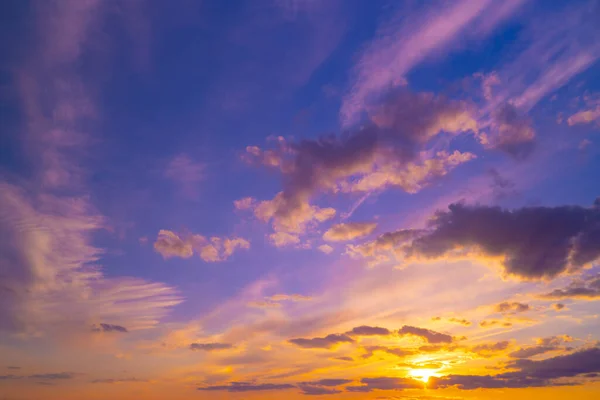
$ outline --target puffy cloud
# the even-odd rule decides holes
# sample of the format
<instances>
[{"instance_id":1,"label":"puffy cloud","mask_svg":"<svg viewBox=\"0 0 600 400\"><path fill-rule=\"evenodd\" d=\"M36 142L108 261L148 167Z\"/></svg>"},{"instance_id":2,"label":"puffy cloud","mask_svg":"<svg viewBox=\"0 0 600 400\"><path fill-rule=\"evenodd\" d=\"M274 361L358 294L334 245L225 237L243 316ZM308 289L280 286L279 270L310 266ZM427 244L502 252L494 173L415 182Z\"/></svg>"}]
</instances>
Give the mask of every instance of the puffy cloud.
<instances>
[{"instance_id":1,"label":"puffy cloud","mask_svg":"<svg viewBox=\"0 0 600 400\"><path fill-rule=\"evenodd\" d=\"M347 252L350 256L355 258L359 257L368 259L370 265L374 265L394 259L403 257L403 246L422 233L418 230L406 229L396 231L384 233L372 241L357 245L347 245Z\"/></svg>"},{"instance_id":2,"label":"puffy cloud","mask_svg":"<svg viewBox=\"0 0 600 400\"><path fill-rule=\"evenodd\" d=\"M114 332L127 333L128 331L125 327L118 325L104 323L100 323L100 324L92 326L92 331L97 332Z\"/></svg>"},{"instance_id":3,"label":"puffy cloud","mask_svg":"<svg viewBox=\"0 0 600 400\"><path fill-rule=\"evenodd\" d=\"M562 273L576 271L600 258L600 208L596 205L590 208L577 206L541 207L529 207L512 210L486 206L470 206L462 204L452 204L447 211L439 211L431 221L428 229L403 249L410 255L419 255L428 258L436 258L451 254L483 256L499 260L506 273L519 278L528 280L553 278Z\"/></svg>"},{"instance_id":4,"label":"puffy cloud","mask_svg":"<svg viewBox=\"0 0 600 400\"><path fill-rule=\"evenodd\" d=\"M364 336L387 336L393 334L390 330L386 328L378 327L367 326L363 325L363 326L356 327L346 333L347 335Z\"/></svg>"},{"instance_id":5,"label":"puffy cloud","mask_svg":"<svg viewBox=\"0 0 600 400\"><path fill-rule=\"evenodd\" d=\"M192 242L182 239L180 236L173 232L168 230L159 230L157 239L154 243L154 249L165 258L175 257L188 258L192 256L194 251Z\"/></svg>"},{"instance_id":6,"label":"puffy cloud","mask_svg":"<svg viewBox=\"0 0 600 400\"><path fill-rule=\"evenodd\" d=\"M522 347L515 351L510 353L509 356L515 358L528 358L533 357L540 354L544 354L548 352L560 350L565 349L562 346L563 343L570 342L573 340L571 336L565 335L561 336L554 336L545 338L541 338L537 340L537 344L534 346L530 346Z\"/></svg>"},{"instance_id":7,"label":"puffy cloud","mask_svg":"<svg viewBox=\"0 0 600 400\"><path fill-rule=\"evenodd\" d=\"M318 250L326 254L328 254L332 253L334 249L332 246L325 244L318 246Z\"/></svg>"},{"instance_id":8,"label":"puffy cloud","mask_svg":"<svg viewBox=\"0 0 600 400\"><path fill-rule=\"evenodd\" d=\"M559 311L563 310L566 306L564 304L560 303L556 303L552 305L552 307L555 311Z\"/></svg>"},{"instance_id":9,"label":"puffy cloud","mask_svg":"<svg viewBox=\"0 0 600 400\"><path fill-rule=\"evenodd\" d=\"M250 197L246 197L241 199L237 200L234 201L234 207L239 210L246 210L251 208L255 205L256 201L254 198Z\"/></svg>"},{"instance_id":10,"label":"puffy cloud","mask_svg":"<svg viewBox=\"0 0 600 400\"><path fill-rule=\"evenodd\" d=\"M227 260L237 249L250 249L250 243L245 239L236 237L228 238L212 237L208 238L196 234L183 237L169 230L160 230L157 239L154 244L154 249L165 258L175 257L190 258L195 251L200 258L207 262L219 262Z\"/></svg>"},{"instance_id":11,"label":"puffy cloud","mask_svg":"<svg viewBox=\"0 0 600 400\"><path fill-rule=\"evenodd\" d=\"M308 338L300 338L290 339L289 342L303 348L310 348L329 349L343 343L352 343L355 341L351 337L345 334L331 334L324 337L319 337L307 339Z\"/></svg>"},{"instance_id":12,"label":"puffy cloud","mask_svg":"<svg viewBox=\"0 0 600 400\"><path fill-rule=\"evenodd\" d=\"M195 351L207 351L207 352L219 350L224 350L233 348L233 345L228 343L193 343L189 345L189 349Z\"/></svg>"},{"instance_id":13,"label":"puffy cloud","mask_svg":"<svg viewBox=\"0 0 600 400\"><path fill-rule=\"evenodd\" d=\"M575 299L594 300L600 298L600 274L581 279L578 279L573 281L566 287L562 289L556 289L551 292L539 296L545 299L566 299L571 298ZM554 307L558 310L564 308L564 304L560 308L557 303Z\"/></svg>"},{"instance_id":14,"label":"puffy cloud","mask_svg":"<svg viewBox=\"0 0 600 400\"><path fill-rule=\"evenodd\" d=\"M444 175L457 165L473 158L472 154L456 152L452 153L440 152L433 154L425 151L426 145L442 132L453 135L477 129L477 125L467 104L426 93L413 93L404 89L391 94L381 105L370 110L371 122L361 129L339 136L330 136L287 143L283 138L279 138L275 149L263 150L253 146L247 148L246 159L278 169L284 177L284 190L273 199L257 203L253 208L256 216L265 221L272 221L274 230L298 233L303 232L309 223L322 221L331 217L334 212L327 210L326 217L319 217L324 211L310 203L318 193L368 191L395 186L414 193L434 178Z\"/></svg>"},{"instance_id":15,"label":"puffy cloud","mask_svg":"<svg viewBox=\"0 0 600 400\"><path fill-rule=\"evenodd\" d=\"M290 384L277 384L271 383L257 384L246 382L232 382L227 385L206 386L197 388L197 390L204 391L216 391L239 392L267 391L282 390L295 388L295 386Z\"/></svg>"},{"instance_id":16,"label":"puffy cloud","mask_svg":"<svg viewBox=\"0 0 600 400\"><path fill-rule=\"evenodd\" d=\"M283 247L300 243L300 238L296 235L285 232L276 232L269 235L269 240L277 247Z\"/></svg>"},{"instance_id":17,"label":"puffy cloud","mask_svg":"<svg viewBox=\"0 0 600 400\"><path fill-rule=\"evenodd\" d=\"M495 305L495 311L499 313L512 314L519 313L528 311L532 308L527 304L516 302L503 302Z\"/></svg>"},{"instance_id":18,"label":"puffy cloud","mask_svg":"<svg viewBox=\"0 0 600 400\"><path fill-rule=\"evenodd\" d=\"M405 325L398 332L399 335L409 335L416 336L420 337L429 343L435 344L438 343L451 343L453 339L452 336L434 331L428 329Z\"/></svg>"},{"instance_id":19,"label":"puffy cloud","mask_svg":"<svg viewBox=\"0 0 600 400\"><path fill-rule=\"evenodd\" d=\"M347 241L362 237L371 234L375 229L377 225L376 223L359 222L351 222L347 223L341 223L333 225L333 226L323 234L323 239L327 241Z\"/></svg>"}]
</instances>

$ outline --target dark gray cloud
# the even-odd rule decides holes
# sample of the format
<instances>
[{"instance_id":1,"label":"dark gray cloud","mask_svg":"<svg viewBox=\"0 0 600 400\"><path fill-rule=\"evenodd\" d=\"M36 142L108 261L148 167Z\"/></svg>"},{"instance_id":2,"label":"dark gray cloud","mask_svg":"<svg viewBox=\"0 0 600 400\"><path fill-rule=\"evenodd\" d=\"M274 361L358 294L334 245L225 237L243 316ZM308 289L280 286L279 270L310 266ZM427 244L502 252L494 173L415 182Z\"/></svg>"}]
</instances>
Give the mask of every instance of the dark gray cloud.
<instances>
[{"instance_id":1,"label":"dark gray cloud","mask_svg":"<svg viewBox=\"0 0 600 400\"><path fill-rule=\"evenodd\" d=\"M351 331L346 332L347 335L364 336L387 336L392 333L389 329L380 327L362 326L353 328Z\"/></svg>"},{"instance_id":2,"label":"dark gray cloud","mask_svg":"<svg viewBox=\"0 0 600 400\"><path fill-rule=\"evenodd\" d=\"M583 279L579 279L575 280L565 288L561 289L556 289L551 292L539 296L546 299L568 299L568 298L589 300L600 299L600 274ZM554 304L554 308L557 310L564 308L564 305L560 306Z\"/></svg>"},{"instance_id":3,"label":"dark gray cloud","mask_svg":"<svg viewBox=\"0 0 600 400\"><path fill-rule=\"evenodd\" d=\"M516 302L503 302L495 305L495 311L500 313L511 314L525 312L530 310L530 306L527 304Z\"/></svg>"},{"instance_id":4,"label":"dark gray cloud","mask_svg":"<svg viewBox=\"0 0 600 400\"><path fill-rule=\"evenodd\" d=\"M289 342L303 348L315 348L328 349L333 347L338 344L345 343L352 343L355 341L351 337L345 334L331 334L324 337L318 337L309 339L303 338L290 339Z\"/></svg>"},{"instance_id":5,"label":"dark gray cloud","mask_svg":"<svg viewBox=\"0 0 600 400\"><path fill-rule=\"evenodd\" d=\"M195 351L212 351L229 349L233 348L233 345L228 343L193 343L189 345L189 349Z\"/></svg>"},{"instance_id":6,"label":"dark gray cloud","mask_svg":"<svg viewBox=\"0 0 600 400\"><path fill-rule=\"evenodd\" d=\"M276 384L270 383L260 384L256 384L248 382L231 382L227 385L220 385L200 387L196 390L205 391L216 391L239 392L268 391L278 390L282 390L295 388L295 386L290 384Z\"/></svg>"},{"instance_id":7,"label":"dark gray cloud","mask_svg":"<svg viewBox=\"0 0 600 400\"><path fill-rule=\"evenodd\" d=\"M453 339L452 336L434 331L428 329L405 325L398 332L399 335L411 335L421 337L429 343L435 344L438 343L451 343Z\"/></svg>"},{"instance_id":8,"label":"dark gray cloud","mask_svg":"<svg viewBox=\"0 0 600 400\"><path fill-rule=\"evenodd\" d=\"M555 207L528 207L512 210L486 206L470 206L463 204L452 204L447 211L439 211L431 222L428 230L405 248L408 255L438 258L461 249L474 249L487 256L499 258L507 274L529 280L554 278L562 273L576 271L598 259L600 255L600 207L563 206ZM557 292L553 297L560 297L561 293Z\"/></svg>"},{"instance_id":9,"label":"dark gray cloud","mask_svg":"<svg viewBox=\"0 0 600 400\"><path fill-rule=\"evenodd\" d=\"M100 324L92 326L92 331L97 332L114 332L127 333L128 331L125 327L118 325L111 324L105 323L100 323Z\"/></svg>"},{"instance_id":10,"label":"dark gray cloud","mask_svg":"<svg viewBox=\"0 0 600 400\"><path fill-rule=\"evenodd\" d=\"M509 356L513 358L528 358L533 357L537 355L546 353L548 352L557 350L557 348L553 346L545 346L539 345L536 346L523 347L513 352L509 353Z\"/></svg>"}]
</instances>

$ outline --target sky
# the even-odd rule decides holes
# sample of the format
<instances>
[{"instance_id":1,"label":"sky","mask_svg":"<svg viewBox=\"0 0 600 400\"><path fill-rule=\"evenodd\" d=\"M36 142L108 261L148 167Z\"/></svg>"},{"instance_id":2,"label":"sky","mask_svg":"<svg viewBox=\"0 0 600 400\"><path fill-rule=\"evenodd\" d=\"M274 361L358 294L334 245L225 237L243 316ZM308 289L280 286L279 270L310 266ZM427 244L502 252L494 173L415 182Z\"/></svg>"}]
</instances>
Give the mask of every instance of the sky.
<instances>
[{"instance_id":1,"label":"sky","mask_svg":"<svg viewBox=\"0 0 600 400\"><path fill-rule=\"evenodd\" d=\"M433 0L429 1L305 0L7 0L0 2L0 400L258 399L431 400L600 399L600 0Z\"/></svg>"}]
</instances>

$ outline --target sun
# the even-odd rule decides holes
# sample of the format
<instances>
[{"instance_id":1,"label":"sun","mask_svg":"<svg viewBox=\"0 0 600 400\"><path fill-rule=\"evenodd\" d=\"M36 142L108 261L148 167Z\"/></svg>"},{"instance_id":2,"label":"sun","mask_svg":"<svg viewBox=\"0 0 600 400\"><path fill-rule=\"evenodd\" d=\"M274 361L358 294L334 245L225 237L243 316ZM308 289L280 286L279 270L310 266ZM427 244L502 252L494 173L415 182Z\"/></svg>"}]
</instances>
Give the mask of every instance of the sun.
<instances>
[{"instance_id":1,"label":"sun","mask_svg":"<svg viewBox=\"0 0 600 400\"><path fill-rule=\"evenodd\" d=\"M429 369L423 368L425 369L414 369L410 371L410 375L415 378L420 380L426 383L429 381L430 377L439 375L437 374L437 369Z\"/></svg>"}]
</instances>

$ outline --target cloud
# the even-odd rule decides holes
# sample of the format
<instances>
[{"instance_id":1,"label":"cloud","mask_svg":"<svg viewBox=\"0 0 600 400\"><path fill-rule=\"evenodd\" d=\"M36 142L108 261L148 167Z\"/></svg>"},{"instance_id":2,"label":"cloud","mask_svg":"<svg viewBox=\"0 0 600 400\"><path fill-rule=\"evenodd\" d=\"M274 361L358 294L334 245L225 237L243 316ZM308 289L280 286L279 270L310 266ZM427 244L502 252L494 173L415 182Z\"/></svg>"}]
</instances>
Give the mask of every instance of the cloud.
<instances>
[{"instance_id":1,"label":"cloud","mask_svg":"<svg viewBox=\"0 0 600 400\"><path fill-rule=\"evenodd\" d=\"M537 207L529 207L511 210L487 206L470 206L462 204L453 204L448 207L448 211L439 211L431 221L428 230L406 247L405 251L410 255L434 258L455 254L470 254L474 257L482 256L499 260L506 274L526 280L551 279L563 273L576 271L600 258L600 228L600 208L596 206L589 208L579 206Z\"/></svg>"},{"instance_id":2,"label":"cloud","mask_svg":"<svg viewBox=\"0 0 600 400\"><path fill-rule=\"evenodd\" d=\"M488 343L476 345L471 348L472 351L478 354L482 355L486 355L493 354L504 351L512 344L508 341L501 341L494 343Z\"/></svg>"},{"instance_id":3,"label":"cloud","mask_svg":"<svg viewBox=\"0 0 600 400\"><path fill-rule=\"evenodd\" d=\"M255 384L247 382L232 382L227 385L221 385L201 387L197 388L197 390L204 391L216 391L239 392L268 391L283 390L295 388L295 386L290 384L275 384L273 383Z\"/></svg>"},{"instance_id":4,"label":"cloud","mask_svg":"<svg viewBox=\"0 0 600 400\"><path fill-rule=\"evenodd\" d=\"M363 378L360 380L361 386L347 386L346 390L350 392L359 392L363 393L370 392L374 390L393 390L416 389L424 389L424 382L409 378L387 377L377 377L375 378Z\"/></svg>"},{"instance_id":5,"label":"cloud","mask_svg":"<svg viewBox=\"0 0 600 400\"><path fill-rule=\"evenodd\" d=\"M485 147L501 150L516 159L522 160L528 157L534 149L536 136L531 120L525 116L520 114L514 106L509 104L504 104L497 109L492 115L491 130L491 134L479 134L479 140Z\"/></svg>"},{"instance_id":6,"label":"cloud","mask_svg":"<svg viewBox=\"0 0 600 400\"><path fill-rule=\"evenodd\" d=\"M110 379L96 379L91 381L91 383L116 384L123 383L141 383L150 382L147 380L134 378L130 378L112 379L108 378Z\"/></svg>"},{"instance_id":7,"label":"cloud","mask_svg":"<svg viewBox=\"0 0 600 400\"><path fill-rule=\"evenodd\" d=\"M358 327L353 328L351 331L346 332L347 335L356 336L387 336L392 334L392 332L386 328L378 327L367 326L363 325Z\"/></svg>"},{"instance_id":8,"label":"cloud","mask_svg":"<svg viewBox=\"0 0 600 400\"><path fill-rule=\"evenodd\" d=\"M342 356L340 357L334 357L333 359L342 361L351 362L355 360L351 357L346 356Z\"/></svg>"},{"instance_id":9,"label":"cloud","mask_svg":"<svg viewBox=\"0 0 600 400\"><path fill-rule=\"evenodd\" d=\"M92 331L97 332L114 332L127 333L128 331L125 327L118 325L104 323L100 323L100 324L92 326Z\"/></svg>"},{"instance_id":10,"label":"cloud","mask_svg":"<svg viewBox=\"0 0 600 400\"><path fill-rule=\"evenodd\" d=\"M556 303L552 305L552 307L555 311L559 311L563 310L566 306L564 304L560 303Z\"/></svg>"},{"instance_id":11,"label":"cloud","mask_svg":"<svg viewBox=\"0 0 600 400\"><path fill-rule=\"evenodd\" d=\"M290 339L289 342L303 348L309 348L330 349L340 344L345 343L352 343L355 341L350 336L343 334L331 334L324 337L318 337L309 339L303 338Z\"/></svg>"},{"instance_id":12,"label":"cloud","mask_svg":"<svg viewBox=\"0 0 600 400\"><path fill-rule=\"evenodd\" d=\"M300 238L296 235L285 232L276 232L269 235L270 241L277 247L283 247L300 243Z\"/></svg>"},{"instance_id":13,"label":"cloud","mask_svg":"<svg viewBox=\"0 0 600 400\"><path fill-rule=\"evenodd\" d=\"M341 223L333 225L333 226L323 234L323 239L327 241L348 241L371 234L375 229L377 225L376 223L359 222L350 222L348 223Z\"/></svg>"},{"instance_id":14,"label":"cloud","mask_svg":"<svg viewBox=\"0 0 600 400\"><path fill-rule=\"evenodd\" d=\"M582 279L578 279L573 281L566 287L562 289L556 289L551 292L542 295L539 297L546 299L578 299L591 300L600 299L600 274L592 276ZM554 309L560 309L564 308L564 304L563 307Z\"/></svg>"},{"instance_id":15,"label":"cloud","mask_svg":"<svg viewBox=\"0 0 600 400\"><path fill-rule=\"evenodd\" d=\"M323 209L310 203L318 193L361 192L383 189L394 185L414 194L434 178L445 175L450 169L473 158L473 154L441 151L433 153L426 150L426 146L442 133L453 135L478 129L467 104L426 93L414 93L401 89L387 97L385 102L370 110L372 121L360 129L338 136L326 136L315 139L305 139L298 142L289 142L282 138L277 138L275 148L266 151L254 146L247 147L245 159L256 164L261 164L279 171L283 176L284 189L271 200L261 201L252 206L256 217L266 222L271 222L274 230L298 234L305 232L308 226L331 218L336 212L332 209Z\"/></svg>"},{"instance_id":16,"label":"cloud","mask_svg":"<svg viewBox=\"0 0 600 400\"><path fill-rule=\"evenodd\" d=\"M195 351L205 351L209 352L213 351L230 349L234 347L232 344L226 343L193 343L189 345L189 349Z\"/></svg>"},{"instance_id":17,"label":"cloud","mask_svg":"<svg viewBox=\"0 0 600 400\"><path fill-rule=\"evenodd\" d=\"M92 245L92 235L106 225L104 219L95 213L87 198L83 197L60 198L50 194L32 194L8 184L0 183L0 233L5 240L0 241L0 252L4 257L0 287L0 330L30 334L54 334L66 339L77 332L83 335L89 332L89 326L97 320L128 321L128 330L152 327L175 305L182 301L176 290L163 284L134 278L109 278L104 276L98 262L103 250ZM81 330L66 327L73 324L80 326Z\"/></svg>"},{"instance_id":18,"label":"cloud","mask_svg":"<svg viewBox=\"0 0 600 400\"><path fill-rule=\"evenodd\" d=\"M157 239L154 244L154 249L165 258L176 257L185 258L189 258L196 252L203 261L210 262L219 262L226 261L238 249L250 249L250 243L245 239L237 237L228 238L214 237L207 238L201 235L195 234L183 237L169 230L160 230Z\"/></svg>"},{"instance_id":19,"label":"cloud","mask_svg":"<svg viewBox=\"0 0 600 400\"><path fill-rule=\"evenodd\" d=\"M399 335L409 335L416 336L420 337L429 343L435 344L438 343L451 343L453 339L452 336L445 334L433 331L428 329L405 325L398 332Z\"/></svg>"},{"instance_id":20,"label":"cloud","mask_svg":"<svg viewBox=\"0 0 600 400\"><path fill-rule=\"evenodd\" d=\"M298 384L298 387L304 395L325 395L336 394L341 393L341 390L320 386L315 386L307 384Z\"/></svg>"},{"instance_id":21,"label":"cloud","mask_svg":"<svg viewBox=\"0 0 600 400\"><path fill-rule=\"evenodd\" d=\"M397 231L384 233L376 239L372 241L357 245L347 245L347 252L351 257L358 258L365 258L369 260L369 265L375 265L397 259L402 257L403 253L402 249L404 244L408 243L413 239L421 234L421 231L410 229L403 229Z\"/></svg>"},{"instance_id":22,"label":"cloud","mask_svg":"<svg viewBox=\"0 0 600 400\"><path fill-rule=\"evenodd\" d=\"M480 321L479 326L483 328L485 328L497 326L509 327L513 325L512 323L507 321L493 320L482 320L484 321Z\"/></svg>"},{"instance_id":23,"label":"cloud","mask_svg":"<svg viewBox=\"0 0 600 400\"><path fill-rule=\"evenodd\" d=\"M58 373L46 373L29 375L25 376L13 375L1 375L0 380L6 380L29 379L52 380L67 380L76 378L79 374L68 372L62 372Z\"/></svg>"},{"instance_id":24,"label":"cloud","mask_svg":"<svg viewBox=\"0 0 600 400\"><path fill-rule=\"evenodd\" d=\"M269 300L281 302L282 301L290 301L294 302L305 301L311 301L312 297L304 295L296 294L276 294L269 297L268 298Z\"/></svg>"},{"instance_id":25,"label":"cloud","mask_svg":"<svg viewBox=\"0 0 600 400\"><path fill-rule=\"evenodd\" d=\"M587 124L596 121L600 121L600 106L596 107L598 108L593 109L580 111L570 116L567 120L568 125L571 126L578 124Z\"/></svg>"},{"instance_id":26,"label":"cloud","mask_svg":"<svg viewBox=\"0 0 600 400\"><path fill-rule=\"evenodd\" d=\"M184 194L192 197L196 197L198 193L198 185L204 178L205 165L200 163L195 162L186 154L181 154L174 157L167 165L163 174L164 177L173 181L179 185Z\"/></svg>"},{"instance_id":27,"label":"cloud","mask_svg":"<svg viewBox=\"0 0 600 400\"><path fill-rule=\"evenodd\" d=\"M377 38L370 43L361 54L355 69L352 85L343 98L340 114L344 126L353 125L360 121L362 113L392 90L404 84L406 75L415 67L433 56L459 49L459 43L465 40L483 38L490 34L498 24L510 16L524 1L512 0L501 4L488 1L479 1L463 0L454 2L436 2L434 6L412 9L399 6L397 11L391 13L391 17L379 28Z\"/></svg>"},{"instance_id":28,"label":"cloud","mask_svg":"<svg viewBox=\"0 0 600 400\"><path fill-rule=\"evenodd\" d=\"M470 326L472 324L471 321L467 321L469 320L459 318L451 317L452 318L448 318L447 321L458 324L466 326ZM440 317L434 317L433 316L432 321L440 321L443 319Z\"/></svg>"},{"instance_id":29,"label":"cloud","mask_svg":"<svg viewBox=\"0 0 600 400\"><path fill-rule=\"evenodd\" d=\"M332 246L325 244L318 246L318 250L326 254L328 254L332 253L334 249Z\"/></svg>"},{"instance_id":30,"label":"cloud","mask_svg":"<svg viewBox=\"0 0 600 400\"><path fill-rule=\"evenodd\" d=\"M377 345L371 346L366 346L362 348L367 352L363 356L363 358L370 358L376 352L382 352L400 357L404 357L415 354L414 350L410 349L395 347L389 347Z\"/></svg>"},{"instance_id":31,"label":"cloud","mask_svg":"<svg viewBox=\"0 0 600 400\"><path fill-rule=\"evenodd\" d=\"M531 310L531 307L527 304L516 302L503 302L495 305L495 311L499 313L508 314L512 314L524 312Z\"/></svg>"},{"instance_id":32,"label":"cloud","mask_svg":"<svg viewBox=\"0 0 600 400\"><path fill-rule=\"evenodd\" d=\"M193 254L193 245L191 241L184 240L174 232L167 230L161 230L158 232L158 236L154 244L154 249L165 258L175 257L186 258L190 258Z\"/></svg>"},{"instance_id":33,"label":"cloud","mask_svg":"<svg viewBox=\"0 0 600 400\"><path fill-rule=\"evenodd\" d=\"M239 210L246 210L251 208L255 205L256 201L254 198L250 197L246 197L241 199L237 200L234 201L234 207Z\"/></svg>"}]
</instances>

